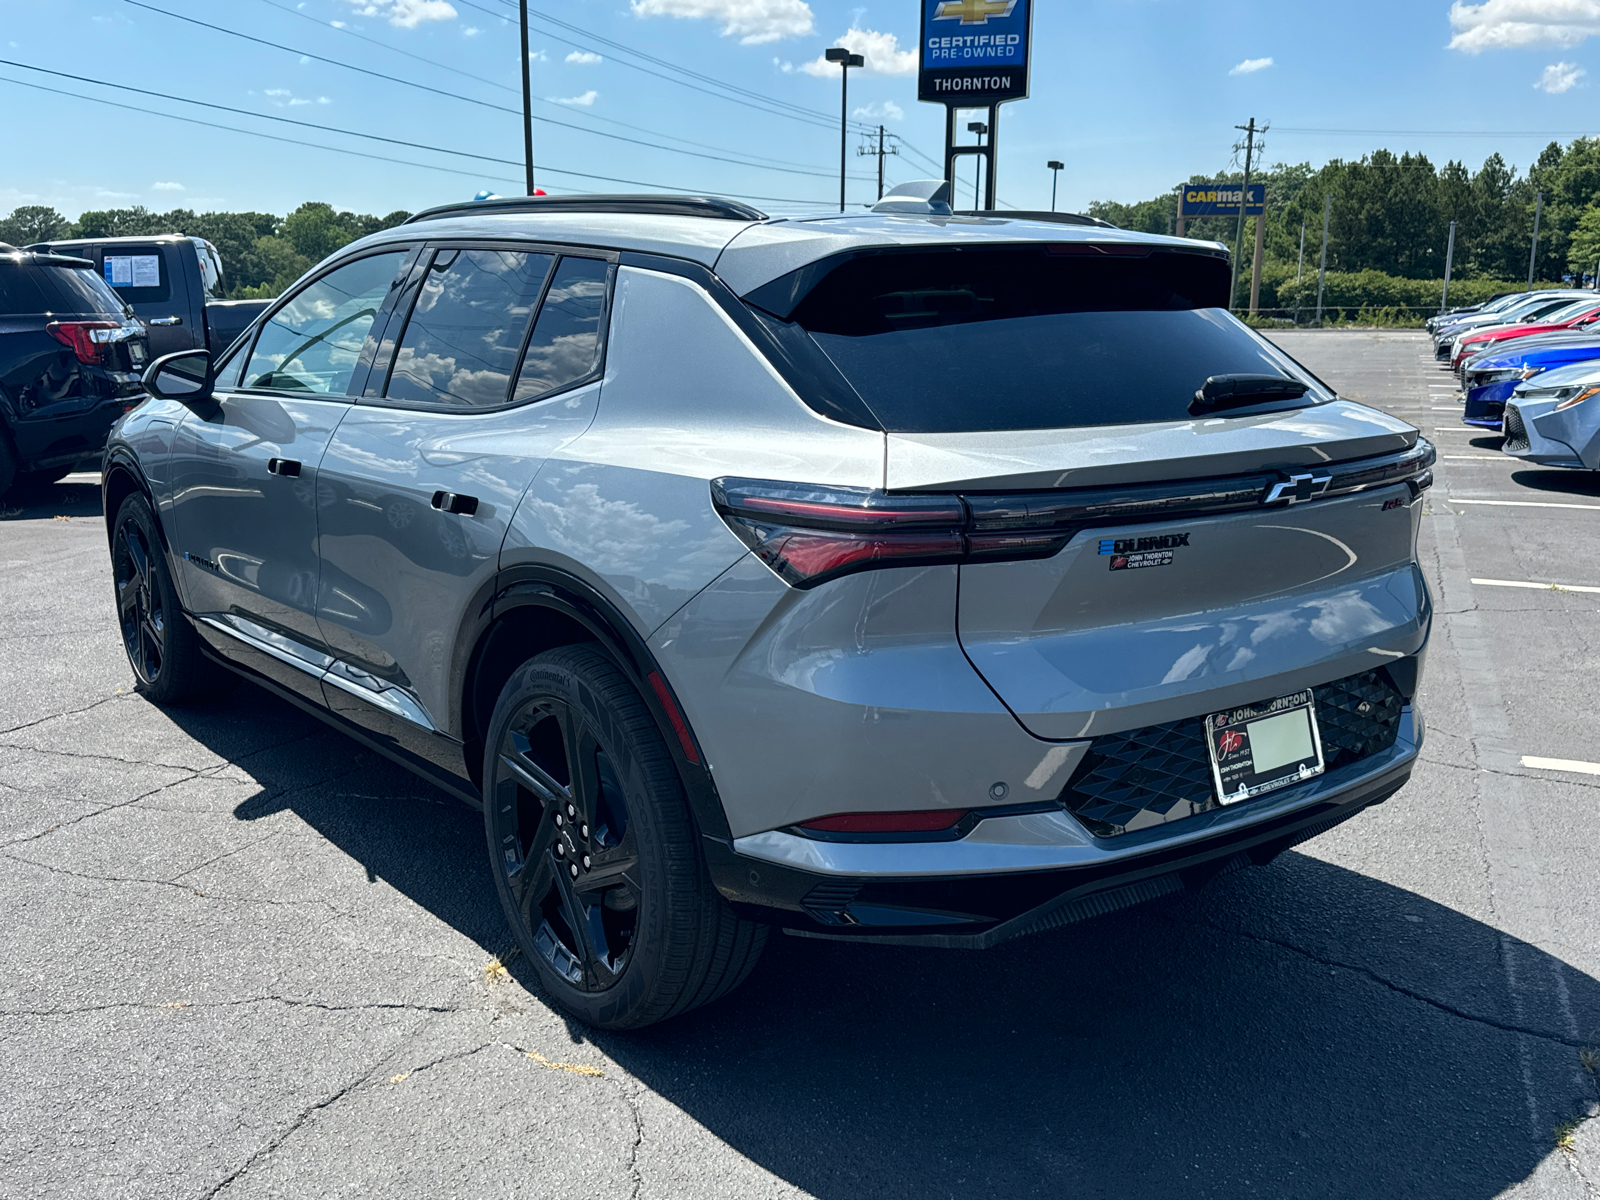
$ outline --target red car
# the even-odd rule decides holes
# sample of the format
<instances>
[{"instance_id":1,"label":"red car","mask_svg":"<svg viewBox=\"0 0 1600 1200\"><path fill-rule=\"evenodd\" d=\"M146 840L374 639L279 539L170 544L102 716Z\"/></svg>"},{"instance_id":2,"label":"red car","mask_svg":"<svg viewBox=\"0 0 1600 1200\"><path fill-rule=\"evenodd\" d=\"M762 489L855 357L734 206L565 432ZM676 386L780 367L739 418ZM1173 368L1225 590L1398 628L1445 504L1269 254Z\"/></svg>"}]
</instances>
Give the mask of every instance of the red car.
<instances>
[{"instance_id":1,"label":"red car","mask_svg":"<svg viewBox=\"0 0 1600 1200\"><path fill-rule=\"evenodd\" d=\"M1555 320L1547 319L1534 323L1493 327L1462 338L1452 362L1452 368L1459 372L1465 360L1502 341L1531 335L1568 330L1586 329L1600 321L1600 297L1593 301L1582 301L1550 314Z\"/></svg>"}]
</instances>

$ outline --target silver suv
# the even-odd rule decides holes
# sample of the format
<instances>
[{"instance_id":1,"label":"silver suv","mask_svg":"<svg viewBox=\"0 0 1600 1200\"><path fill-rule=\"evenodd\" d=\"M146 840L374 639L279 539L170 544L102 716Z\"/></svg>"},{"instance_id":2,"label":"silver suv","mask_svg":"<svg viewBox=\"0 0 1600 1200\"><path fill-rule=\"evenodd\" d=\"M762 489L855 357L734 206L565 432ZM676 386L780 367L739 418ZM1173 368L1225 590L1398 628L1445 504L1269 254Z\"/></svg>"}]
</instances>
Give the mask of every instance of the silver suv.
<instances>
[{"instance_id":1,"label":"silver suv","mask_svg":"<svg viewBox=\"0 0 1600 1200\"><path fill-rule=\"evenodd\" d=\"M1230 268L1222 246L1080 224L958 216L928 187L863 214L780 220L726 201L655 196L493 201L437 209L344 249L299 281L218 362L193 351L151 365L147 400L114 430L103 485L119 616L139 689L159 704L198 701L242 674L481 808L498 890L518 942L556 1005L597 1027L640 1027L715 999L750 972L771 926L812 937L978 948L1178 891L1275 855L1389 797L1408 780L1423 734L1413 703L1432 611L1414 547L1434 449L1403 421L1347 401L1226 312Z\"/></svg>"}]
</instances>

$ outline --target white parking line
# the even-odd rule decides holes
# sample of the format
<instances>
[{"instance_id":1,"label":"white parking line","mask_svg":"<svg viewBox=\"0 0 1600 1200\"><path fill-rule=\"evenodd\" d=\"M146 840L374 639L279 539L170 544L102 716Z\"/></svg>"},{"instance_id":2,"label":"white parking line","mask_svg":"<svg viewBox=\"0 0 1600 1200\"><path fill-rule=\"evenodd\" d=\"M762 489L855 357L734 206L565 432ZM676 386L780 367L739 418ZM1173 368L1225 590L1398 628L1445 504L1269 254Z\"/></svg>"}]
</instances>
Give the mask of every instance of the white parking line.
<instances>
[{"instance_id":1,"label":"white parking line","mask_svg":"<svg viewBox=\"0 0 1600 1200\"><path fill-rule=\"evenodd\" d=\"M1440 459L1446 461L1469 461L1476 460L1510 462L1518 462L1522 460L1502 455L1441 455Z\"/></svg>"},{"instance_id":2,"label":"white parking line","mask_svg":"<svg viewBox=\"0 0 1600 1200\"><path fill-rule=\"evenodd\" d=\"M1600 593L1600 587L1573 585L1563 585L1526 581L1512 581L1478 578L1472 578L1470 582L1475 585L1486 586L1549 590L1559 592Z\"/></svg>"},{"instance_id":3,"label":"white parking line","mask_svg":"<svg viewBox=\"0 0 1600 1200\"><path fill-rule=\"evenodd\" d=\"M1445 411L1458 411L1461 406L1434 406L1429 410L1434 412Z\"/></svg>"},{"instance_id":4,"label":"white parking line","mask_svg":"<svg viewBox=\"0 0 1600 1200\"><path fill-rule=\"evenodd\" d=\"M1532 756L1523 756L1520 763L1524 767L1543 770L1562 771L1595 775L1600 775L1600 763L1595 763L1576 760L1555 759Z\"/></svg>"},{"instance_id":5,"label":"white parking line","mask_svg":"<svg viewBox=\"0 0 1600 1200\"><path fill-rule=\"evenodd\" d=\"M1447 502L1452 504L1521 507L1574 509L1600 511L1600 505L1569 504L1565 503L1498 500L1477 500L1448 497Z\"/></svg>"}]
</instances>

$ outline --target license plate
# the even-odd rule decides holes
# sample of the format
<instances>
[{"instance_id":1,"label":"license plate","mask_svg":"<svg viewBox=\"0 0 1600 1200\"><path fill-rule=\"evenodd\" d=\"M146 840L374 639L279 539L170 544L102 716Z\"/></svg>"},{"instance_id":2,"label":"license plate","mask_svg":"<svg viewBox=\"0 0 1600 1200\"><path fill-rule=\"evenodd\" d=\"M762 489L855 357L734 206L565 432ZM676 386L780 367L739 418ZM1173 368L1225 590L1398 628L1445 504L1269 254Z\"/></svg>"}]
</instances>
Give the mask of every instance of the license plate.
<instances>
[{"instance_id":1,"label":"license plate","mask_svg":"<svg viewBox=\"0 0 1600 1200\"><path fill-rule=\"evenodd\" d=\"M1289 696L1208 715L1205 723L1214 780L1220 804L1228 805L1312 778L1326 770L1313 703L1313 694L1309 689Z\"/></svg>"},{"instance_id":2,"label":"license plate","mask_svg":"<svg viewBox=\"0 0 1600 1200\"><path fill-rule=\"evenodd\" d=\"M147 356L144 347L137 342L129 342L130 360L136 365L143 364Z\"/></svg>"}]
</instances>

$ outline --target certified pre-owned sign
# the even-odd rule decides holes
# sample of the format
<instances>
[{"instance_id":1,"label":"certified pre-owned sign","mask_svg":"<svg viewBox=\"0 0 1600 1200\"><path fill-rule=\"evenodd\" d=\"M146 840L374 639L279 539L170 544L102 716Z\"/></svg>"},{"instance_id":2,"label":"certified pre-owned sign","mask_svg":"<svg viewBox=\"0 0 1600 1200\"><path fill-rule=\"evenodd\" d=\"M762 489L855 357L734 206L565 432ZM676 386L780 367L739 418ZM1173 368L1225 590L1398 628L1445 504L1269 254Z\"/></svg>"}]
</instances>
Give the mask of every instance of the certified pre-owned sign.
<instances>
[{"instance_id":1,"label":"certified pre-owned sign","mask_svg":"<svg viewBox=\"0 0 1600 1200\"><path fill-rule=\"evenodd\" d=\"M1028 66L1032 0L923 0L918 99L975 108L1028 96Z\"/></svg>"}]
</instances>

